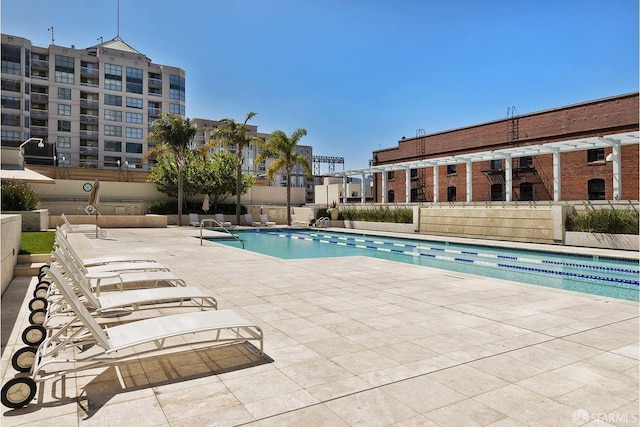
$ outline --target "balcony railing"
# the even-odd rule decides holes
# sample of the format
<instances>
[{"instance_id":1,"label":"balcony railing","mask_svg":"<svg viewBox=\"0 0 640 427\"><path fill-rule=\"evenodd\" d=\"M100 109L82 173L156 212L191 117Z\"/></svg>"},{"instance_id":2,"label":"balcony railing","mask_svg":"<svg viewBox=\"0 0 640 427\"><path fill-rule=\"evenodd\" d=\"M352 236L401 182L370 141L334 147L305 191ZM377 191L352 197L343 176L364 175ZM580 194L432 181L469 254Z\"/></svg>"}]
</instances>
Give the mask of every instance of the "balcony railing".
<instances>
[{"instance_id":1,"label":"balcony railing","mask_svg":"<svg viewBox=\"0 0 640 427\"><path fill-rule=\"evenodd\" d=\"M49 113L48 110L36 109L31 108L31 117L34 118L48 118Z\"/></svg>"},{"instance_id":2,"label":"balcony railing","mask_svg":"<svg viewBox=\"0 0 640 427\"><path fill-rule=\"evenodd\" d=\"M31 62L31 68L48 69L49 67L49 61L47 60L33 59L32 57Z\"/></svg>"},{"instance_id":3,"label":"balcony railing","mask_svg":"<svg viewBox=\"0 0 640 427\"><path fill-rule=\"evenodd\" d=\"M96 147L92 146L82 146L82 144L79 148L81 153L96 153L100 150L99 149L96 145Z\"/></svg>"},{"instance_id":4,"label":"balcony railing","mask_svg":"<svg viewBox=\"0 0 640 427\"><path fill-rule=\"evenodd\" d=\"M44 126L33 126L33 124L30 128L31 134L34 135L48 135L48 127Z\"/></svg>"},{"instance_id":5,"label":"balcony railing","mask_svg":"<svg viewBox=\"0 0 640 427\"><path fill-rule=\"evenodd\" d=\"M162 79L150 78L148 80L148 85L151 87L162 87Z\"/></svg>"},{"instance_id":6,"label":"balcony railing","mask_svg":"<svg viewBox=\"0 0 640 427\"><path fill-rule=\"evenodd\" d=\"M162 111L161 109L157 108L149 108L148 111L149 116L153 116L155 117L160 115Z\"/></svg>"},{"instance_id":7,"label":"balcony railing","mask_svg":"<svg viewBox=\"0 0 640 427\"><path fill-rule=\"evenodd\" d=\"M82 114L80 116L80 122L83 123L87 123L96 124L99 122L99 118L98 116Z\"/></svg>"},{"instance_id":8,"label":"balcony railing","mask_svg":"<svg viewBox=\"0 0 640 427\"><path fill-rule=\"evenodd\" d=\"M88 99L84 98L81 98L80 101L80 105L84 107L88 107L95 108L99 107L99 101L97 100Z\"/></svg>"},{"instance_id":9,"label":"balcony railing","mask_svg":"<svg viewBox=\"0 0 640 427\"><path fill-rule=\"evenodd\" d=\"M33 93L32 91L31 96L32 103L34 101L41 101L48 102L49 98L49 96L48 94L40 93Z\"/></svg>"},{"instance_id":10,"label":"balcony railing","mask_svg":"<svg viewBox=\"0 0 640 427\"><path fill-rule=\"evenodd\" d=\"M81 76L86 76L99 78L99 69L94 68L82 67L81 68Z\"/></svg>"},{"instance_id":11,"label":"balcony railing","mask_svg":"<svg viewBox=\"0 0 640 427\"><path fill-rule=\"evenodd\" d=\"M80 135L81 137L92 138L98 138L99 134L100 133L96 131L84 130L80 130Z\"/></svg>"},{"instance_id":12,"label":"balcony railing","mask_svg":"<svg viewBox=\"0 0 640 427\"><path fill-rule=\"evenodd\" d=\"M81 86L94 87L99 87L99 82L97 81L81 81Z\"/></svg>"}]
</instances>

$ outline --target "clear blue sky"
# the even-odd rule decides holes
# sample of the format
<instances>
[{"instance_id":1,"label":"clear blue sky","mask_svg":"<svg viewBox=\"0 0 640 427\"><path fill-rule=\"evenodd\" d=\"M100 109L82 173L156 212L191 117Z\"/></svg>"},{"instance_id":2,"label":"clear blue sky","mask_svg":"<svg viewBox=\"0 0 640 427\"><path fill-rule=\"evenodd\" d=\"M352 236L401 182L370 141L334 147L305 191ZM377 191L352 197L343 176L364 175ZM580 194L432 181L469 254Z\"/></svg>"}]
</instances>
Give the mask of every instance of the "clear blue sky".
<instances>
[{"instance_id":1,"label":"clear blue sky","mask_svg":"<svg viewBox=\"0 0 640 427\"><path fill-rule=\"evenodd\" d=\"M221 119L228 117L242 121L249 110L259 113L251 123L268 133L279 128L287 133L303 126L309 133L300 143L314 146L314 154L344 156L347 168L365 167L375 149L396 146L401 136L415 136L417 128L430 133L506 117L508 107L515 106L518 113L523 114L638 90L638 0L281 0L192 0L174 1L120 0L119 36L157 63L176 66L186 70L186 111L189 118ZM109 40L118 34L117 0L2 0L1 32L31 39L34 44L45 46L51 42L49 27L54 26L55 45L84 47L96 44L99 37Z\"/></svg>"}]
</instances>

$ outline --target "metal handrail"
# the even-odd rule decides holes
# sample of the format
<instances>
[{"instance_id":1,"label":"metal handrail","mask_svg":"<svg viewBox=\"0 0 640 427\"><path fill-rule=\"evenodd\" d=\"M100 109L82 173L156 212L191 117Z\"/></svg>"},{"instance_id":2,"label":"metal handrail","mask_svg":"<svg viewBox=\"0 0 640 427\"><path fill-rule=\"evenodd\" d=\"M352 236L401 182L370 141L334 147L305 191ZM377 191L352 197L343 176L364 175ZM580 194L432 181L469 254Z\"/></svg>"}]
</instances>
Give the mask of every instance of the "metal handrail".
<instances>
[{"instance_id":1,"label":"metal handrail","mask_svg":"<svg viewBox=\"0 0 640 427\"><path fill-rule=\"evenodd\" d=\"M244 242L237 236L232 233L215 219L211 218L205 218L207 219L202 219L200 223L200 245L202 245L203 235L203 230L205 222L213 223L215 228L220 228L236 240L241 244L243 249L245 249Z\"/></svg>"}]
</instances>

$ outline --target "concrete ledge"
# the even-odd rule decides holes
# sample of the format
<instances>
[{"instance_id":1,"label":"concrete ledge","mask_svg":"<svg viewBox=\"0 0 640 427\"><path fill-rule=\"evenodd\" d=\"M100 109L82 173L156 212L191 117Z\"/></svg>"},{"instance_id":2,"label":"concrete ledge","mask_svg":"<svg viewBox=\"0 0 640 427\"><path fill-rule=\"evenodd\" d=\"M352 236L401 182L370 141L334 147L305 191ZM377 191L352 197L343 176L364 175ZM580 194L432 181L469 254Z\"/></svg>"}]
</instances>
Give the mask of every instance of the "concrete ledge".
<instances>
[{"instance_id":1,"label":"concrete ledge","mask_svg":"<svg viewBox=\"0 0 640 427\"><path fill-rule=\"evenodd\" d=\"M344 228L351 229L358 229L376 231L394 232L405 233L414 233L414 227L413 223L401 223L379 222L362 221L344 220Z\"/></svg>"},{"instance_id":2,"label":"concrete ledge","mask_svg":"<svg viewBox=\"0 0 640 427\"><path fill-rule=\"evenodd\" d=\"M161 215L147 214L149 215L102 215L98 216L98 226L105 229L110 228L167 228L167 216ZM88 224L95 225L96 221L96 217L87 215L66 215L71 224ZM49 216L49 223L52 228L63 224L61 217L56 215Z\"/></svg>"},{"instance_id":3,"label":"concrete ledge","mask_svg":"<svg viewBox=\"0 0 640 427\"><path fill-rule=\"evenodd\" d=\"M22 216L22 231L24 232L47 231L49 228L49 214L48 209L38 209L40 210L26 211L16 211L2 212L8 214L16 214Z\"/></svg>"},{"instance_id":4,"label":"concrete ledge","mask_svg":"<svg viewBox=\"0 0 640 427\"><path fill-rule=\"evenodd\" d=\"M640 237L637 235L615 234L594 233L580 232L571 232L567 231L565 234L565 240L564 244L567 246L573 246L623 250L636 251L640 250Z\"/></svg>"}]
</instances>

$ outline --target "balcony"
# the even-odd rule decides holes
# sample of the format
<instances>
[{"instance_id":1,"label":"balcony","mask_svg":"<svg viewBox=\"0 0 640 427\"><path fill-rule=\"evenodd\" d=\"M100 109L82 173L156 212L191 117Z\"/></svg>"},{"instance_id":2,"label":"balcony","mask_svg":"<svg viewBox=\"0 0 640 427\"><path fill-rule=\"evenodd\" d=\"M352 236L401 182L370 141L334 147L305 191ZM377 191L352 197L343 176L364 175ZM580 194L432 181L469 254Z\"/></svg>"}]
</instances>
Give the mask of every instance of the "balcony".
<instances>
[{"instance_id":1,"label":"balcony","mask_svg":"<svg viewBox=\"0 0 640 427\"><path fill-rule=\"evenodd\" d=\"M98 138L99 136L99 132L95 131L85 130L80 130L80 137L83 138Z\"/></svg>"},{"instance_id":2,"label":"balcony","mask_svg":"<svg viewBox=\"0 0 640 427\"><path fill-rule=\"evenodd\" d=\"M94 87L99 87L99 81L96 79L83 79L85 78L81 79L81 86Z\"/></svg>"},{"instance_id":3,"label":"balcony","mask_svg":"<svg viewBox=\"0 0 640 427\"><path fill-rule=\"evenodd\" d=\"M100 149L96 146L82 146L82 144L79 148L80 153L85 154L97 154L99 150Z\"/></svg>"},{"instance_id":4,"label":"balcony","mask_svg":"<svg viewBox=\"0 0 640 427\"><path fill-rule=\"evenodd\" d=\"M88 99L84 98L81 98L80 101L80 105L83 107L94 108L98 108L99 106L99 101L97 100Z\"/></svg>"},{"instance_id":5,"label":"balcony","mask_svg":"<svg viewBox=\"0 0 640 427\"><path fill-rule=\"evenodd\" d=\"M49 100L49 95L45 93L36 93L32 92L30 97L32 102L36 102L39 101L44 102L48 102Z\"/></svg>"},{"instance_id":6,"label":"balcony","mask_svg":"<svg viewBox=\"0 0 640 427\"><path fill-rule=\"evenodd\" d=\"M36 126L32 125L30 128L31 134L33 136L48 136L49 131L47 126Z\"/></svg>"},{"instance_id":7,"label":"balcony","mask_svg":"<svg viewBox=\"0 0 640 427\"><path fill-rule=\"evenodd\" d=\"M148 86L150 87L154 87L158 88L159 86L161 89L162 85L162 79L150 78L148 80Z\"/></svg>"},{"instance_id":8,"label":"balcony","mask_svg":"<svg viewBox=\"0 0 640 427\"><path fill-rule=\"evenodd\" d=\"M80 72L81 76L99 78L99 69L95 68L83 67L81 67Z\"/></svg>"},{"instance_id":9,"label":"balcony","mask_svg":"<svg viewBox=\"0 0 640 427\"><path fill-rule=\"evenodd\" d=\"M31 113L32 114L30 114L32 118L38 118L47 119L49 114L48 111L49 110L39 109L33 109L32 107Z\"/></svg>"},{"instance_id":10,"label":"balcony","mask_svg":"<svg viewBox=\"0 0 640 427\"><path fill-rule=\"evenodd\" d=\"M31 58L31 68L34 69L49 69L49 60L35 59Z\"/></svg>"},{"instance_id":11,"label":"balcony","mask_svg":"<svg viewBox=\"0 0 640 427\"><path fill-rule=\"evenodd\" d=\"M99 118L98 116L83 114L81 114L80 117L80 123L87 123L94 124L98 124L99 120Z\"/></svg>"},{"instance_id":12,"label":"balcony","mask_svg":"<svg viewBox=\"0 0 640 427\"><path fill-rule=\"evenodd\" d=\"M149 108L148 111L149 116L156 117L160 116L162 110L158 108Z\"/></svg>"}]
</instances>

